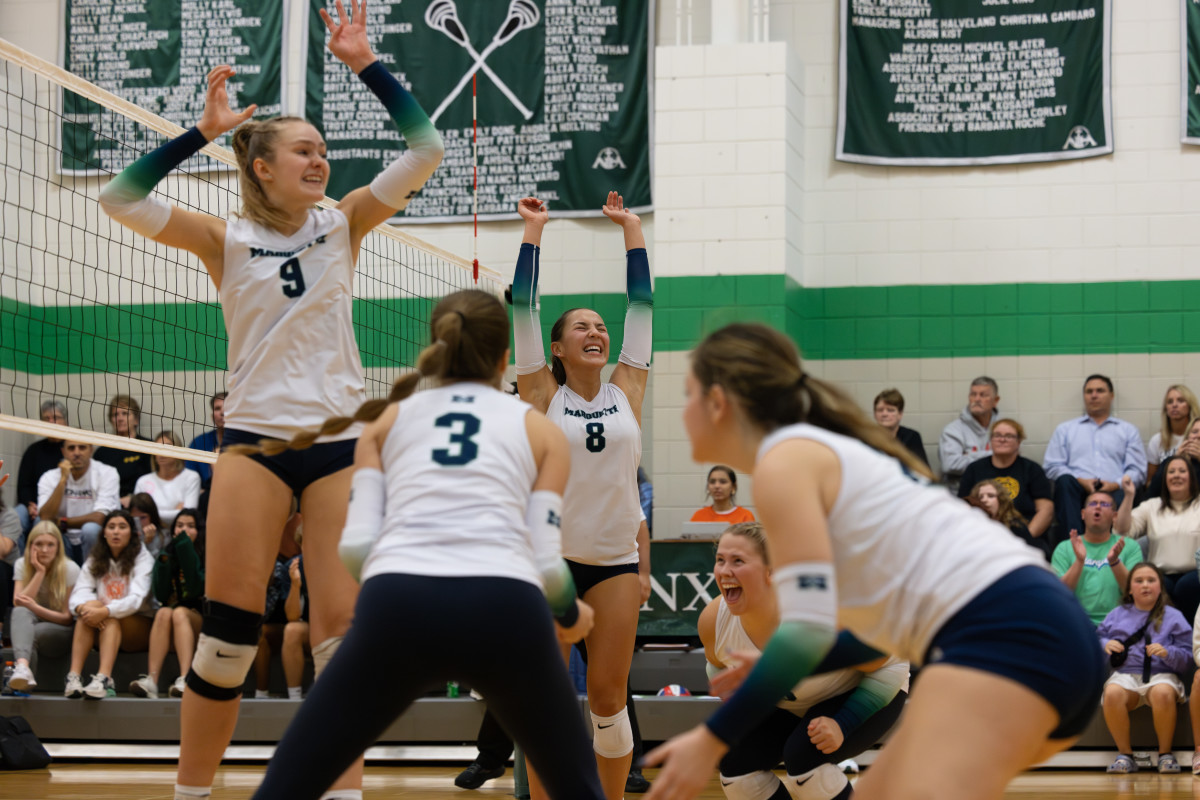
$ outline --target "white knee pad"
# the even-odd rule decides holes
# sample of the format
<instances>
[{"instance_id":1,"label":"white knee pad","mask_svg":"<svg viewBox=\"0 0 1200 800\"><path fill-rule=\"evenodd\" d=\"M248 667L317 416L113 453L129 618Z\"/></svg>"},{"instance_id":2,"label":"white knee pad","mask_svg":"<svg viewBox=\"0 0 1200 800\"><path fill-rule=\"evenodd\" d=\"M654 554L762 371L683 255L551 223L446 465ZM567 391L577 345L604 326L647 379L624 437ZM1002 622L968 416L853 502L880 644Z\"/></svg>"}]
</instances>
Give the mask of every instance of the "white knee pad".
<instances>
[{"instance_id":1,"label":"white knee pad","mask_svg":"<svg viewBox=\"0 0 1200 800\"><path fill-rule=\"evenodd\" d=\"M257 645L244 645L232 644L217 637L202 633L199 638L192 663L192 672L206 683L213 687L212 695L227 695L235 698L240 692L247 675L252 667L258 650ZM211 695L197 689L205 696ZM228 699L223 696L212 699ZM189 687L196 688L189 682Z\"/></svg>"},{"instance_id":2,"label":"white knee pad","mask_svg":"<svg viewBox=\"0 0 1200 800\"><path fill-rule=\"evenodd\" d=\"M593 749L598 755L608 758L619 758L630 754L633 749L633 739L632 730L628 717L627 708L623 707L617 714L607 717L603 717L591 712L591 717L593 728Z\"/></svg>"},{"instance_id":3,"label":"white knee pad","mask_svg":"<svg viewBox=\"0 0 1200 800\"><path fill-rule=\"evenodd\" d=\"M319 677L334 655L344 637L340 636L335 636L322 641L318 646L312 648L312 655L314 663L314 681Z\"/></svg>"},{"instance_id":4,"label":"white knee pad","mask_svg":"<svg viewBox=\"0 0 1200 800\"><path fill-rule=\"evenodd\" d=\"M730 777L723 774L719 776L723 791L728 800L768 800L777 790L780 784L779 778L772 772L763 770L749 773L745 775Z\"/></svg>"},{"instance_id":5,"label":"white knee pad","mask_svg":"<svg viewBox=\"0 0 1200 800\"><path fill-rule=\"evenodd\" d=\"M846 787L848 780L841 770L835 764L823 764L815 769L801 775L788 775L785 785L794 800L829 800L834 797Z\"/></svg>"}]
</instances>

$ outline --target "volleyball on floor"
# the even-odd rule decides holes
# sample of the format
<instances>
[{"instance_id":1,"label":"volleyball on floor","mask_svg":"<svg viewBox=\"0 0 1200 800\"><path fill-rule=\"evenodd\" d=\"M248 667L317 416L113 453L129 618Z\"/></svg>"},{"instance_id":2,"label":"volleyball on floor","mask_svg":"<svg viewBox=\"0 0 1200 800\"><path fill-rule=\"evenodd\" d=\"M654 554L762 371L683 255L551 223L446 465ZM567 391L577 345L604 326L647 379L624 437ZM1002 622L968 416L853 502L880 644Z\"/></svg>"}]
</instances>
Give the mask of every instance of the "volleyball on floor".
<instances>
[{"instance_id":1,"label":"volleyball on floor","mask_svg":"<svg viewBox=\"0 0 1200 800\"><path fill-rule=\"evenodd\" d=\"M691 694L687 688L677 684L670 684L660 689L657 693L658 696L665 696L669 697L680 696L690 696Z\"/></svg>"}]
</instances>

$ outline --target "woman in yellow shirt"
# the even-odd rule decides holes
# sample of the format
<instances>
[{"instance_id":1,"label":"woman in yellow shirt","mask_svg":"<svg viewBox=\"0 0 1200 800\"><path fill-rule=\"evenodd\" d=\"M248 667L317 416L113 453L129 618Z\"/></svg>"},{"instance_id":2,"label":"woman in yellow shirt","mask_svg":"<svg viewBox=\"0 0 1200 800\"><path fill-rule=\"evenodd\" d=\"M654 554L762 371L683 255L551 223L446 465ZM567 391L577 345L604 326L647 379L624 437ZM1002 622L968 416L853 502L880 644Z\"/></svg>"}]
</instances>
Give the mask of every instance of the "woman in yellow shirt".
<instances>
[{"instance_id":1,"label":"woman in yellow shirt","mask_svg":"<svg viewBox=\"0 0 1200 800\"><path fill-rule=\"evenodd\" d=\"M695 522L719 522L730 524L756 521L753 513L746 509L735 504L737 489L737 475L731 467L724 465L715 465L708 473L706 494L712 501L712 505L703 507L693 514L690 521Z\"/></svg>"}]
</instances>

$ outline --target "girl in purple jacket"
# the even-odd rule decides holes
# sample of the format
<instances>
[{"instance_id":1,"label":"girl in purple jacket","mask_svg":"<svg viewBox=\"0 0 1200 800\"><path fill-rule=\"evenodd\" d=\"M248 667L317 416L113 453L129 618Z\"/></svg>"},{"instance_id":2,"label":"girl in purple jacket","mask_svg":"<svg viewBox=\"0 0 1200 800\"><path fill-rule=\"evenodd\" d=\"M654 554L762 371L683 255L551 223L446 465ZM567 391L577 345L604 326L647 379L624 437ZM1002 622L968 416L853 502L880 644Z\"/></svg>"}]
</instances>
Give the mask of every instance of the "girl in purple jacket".
<instances>
[{"instance_id":1,"label":"girl in purple jacket","mask_svg":"<svg viewBox=\"0 0 1200 800\"><path fill-rule=\"evenodd\" d=\"M1172 606L1163 588L1162 574L1154 563L1142 562L1130 571L1122 603L1111 611L1096 630L1115 670L1106 683L1102 703L1106 724L1120 752L1107 771L1111 773L1137 772L1137 767L1132 757L1129 712L1142 705L1151 706L1158 743L1158 772L1176 773L1181 770L1172 752L1172 735L1175 729L1177 705L1185 700L1185 689L1180 677L1188 669L1192 631L1182 613Z\"/></svg>"}]
</instances>

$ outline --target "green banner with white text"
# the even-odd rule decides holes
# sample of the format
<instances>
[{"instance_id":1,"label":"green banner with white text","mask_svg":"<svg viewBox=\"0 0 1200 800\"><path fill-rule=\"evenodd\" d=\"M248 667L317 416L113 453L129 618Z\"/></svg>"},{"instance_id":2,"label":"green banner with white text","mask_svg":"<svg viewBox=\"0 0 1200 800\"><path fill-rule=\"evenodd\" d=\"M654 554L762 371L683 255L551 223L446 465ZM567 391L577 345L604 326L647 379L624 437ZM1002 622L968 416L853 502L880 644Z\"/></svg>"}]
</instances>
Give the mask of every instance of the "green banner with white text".
<instances>
[{"instance_id":1,"label":"green banner with white text","mask_svg":"<svg viewBox=\"0 0 1200 800\"><path fill-rule=\"evenodd\" d=\"M1077 159L1113 152L1111 93L1111 0L841 0L841 43L837 160L891 166L943 166L1000 164Z\"/></svg>"},{"instance_id":2,"label":"green banner with white text","mask_svg":"<svg viewBox=\"0 0 1200 800\"><path fill-rule=\"evenodd\" d=\"M227 84L231 105L238 109L257 102L256 117L276 116L282 112L284 3L260 3L249 0L181 0L154 2L147 0L66 0L62 63L68 71L186 129L199 121L204 107L208 70L220 64L234 65L238 73ZM163 137L135 121L64 89L60 171L70 174L102 174L120 171L147 150L158 145ZM206 157L195 157L184 167L187 171L225 167ZM228 133L217 139L218 144L229 147Z\"/></svg>"},{"instance_id":3,"label":"green banner with white text","mask_svg":"<svg viewBox=\"0 0 1200 800\"><path fill-rule=\"evenodd\" d=\"M650 0L370 0L367 32L382 63L413 93L441 133L447 148L441 166L401 215L407 222L436 222L469 219L477 209L480 219L513 217L517 200L530 194L545 200L556 216L597 216L610 188L623 193L625 205L643 211L650 208ZM316 12L323 7L336 14L330 0L310 0L306 84L306 116L323 132L333 167L328 193L334 199L367 182L402 152L400 136L378 100L326 48L327 29Z\"/></svg>"},{"instance_id":4,"label":"green banner with white text","mask_svg":"<svg viewBox=\"0 0 1200 800\"><path fill-rule=\"evenodd\" d=\"M1181 0L1181 60L1182 64L1181 85L1182 92L1181 127L1181 139L1184 143L1200 144L1200 0Z\"/></svg>"},{"instance_id":5,"label":"green banner with white text","mask_svg":"<svg viewBox=\"0 0 1200 800\"><path fill-rule=\"evenodd\" d=\"M669 640L696 637L698 616L709 602L720 595L713 576L716 543L712 541L657 541L651 540L651 595L639 612L638 637L661 637Z\"/></svg>"}]
</instances>

